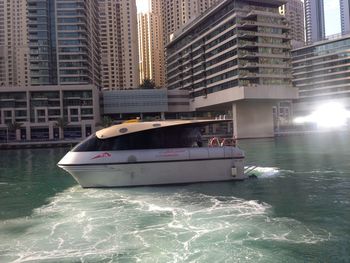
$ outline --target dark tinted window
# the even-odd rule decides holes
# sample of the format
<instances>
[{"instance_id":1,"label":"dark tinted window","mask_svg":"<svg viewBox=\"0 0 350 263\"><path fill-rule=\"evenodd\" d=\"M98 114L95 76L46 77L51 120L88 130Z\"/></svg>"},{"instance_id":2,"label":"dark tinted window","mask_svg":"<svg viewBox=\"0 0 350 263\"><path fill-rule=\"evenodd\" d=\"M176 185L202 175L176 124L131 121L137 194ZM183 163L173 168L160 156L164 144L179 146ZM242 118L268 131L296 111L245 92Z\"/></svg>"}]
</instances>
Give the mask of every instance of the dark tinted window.
<instances>
[{"instance_id":1,"label":"dark tinted window","mask_svg":"<svg viewBox=\"0 0 350 263\"><path fill-rule=\"evenodd\" d=\"M72 151L74 152L95 151L129 150L140 149L150 149L173 148L177 148L190 147L195 145L201 140L200 135L200 128L189 125L186 127L172 127L156 129L124 135L107 139L98 139L95 134L91 136L81 143L76 146Z\"/></svg>"}]
</instances>

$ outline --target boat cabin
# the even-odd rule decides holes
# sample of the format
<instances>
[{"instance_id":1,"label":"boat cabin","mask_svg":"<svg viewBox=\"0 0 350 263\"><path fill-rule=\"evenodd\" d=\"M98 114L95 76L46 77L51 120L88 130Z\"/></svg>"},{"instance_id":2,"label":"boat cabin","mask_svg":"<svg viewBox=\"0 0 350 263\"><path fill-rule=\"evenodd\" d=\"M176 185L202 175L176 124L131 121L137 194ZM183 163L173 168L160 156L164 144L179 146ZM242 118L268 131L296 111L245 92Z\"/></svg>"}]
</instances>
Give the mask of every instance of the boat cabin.
<instances>
[{"instance_id":1,"label":"boat cabin","mask_svg":"<svg viewBox=\"0 0 350 263\"><path fill-rule=\"evenodd\" d=\"M205 126L221 122L227 122L230 120L208 120L204 121L200 120L195 121L184 120L182 121L168 121L152 122L126 123L115 125L97 132L89 137L74 148L72 152L108 151L130 150L151 149L176 148L202 147L202 131Z\"/></svg>"}]
</instances>

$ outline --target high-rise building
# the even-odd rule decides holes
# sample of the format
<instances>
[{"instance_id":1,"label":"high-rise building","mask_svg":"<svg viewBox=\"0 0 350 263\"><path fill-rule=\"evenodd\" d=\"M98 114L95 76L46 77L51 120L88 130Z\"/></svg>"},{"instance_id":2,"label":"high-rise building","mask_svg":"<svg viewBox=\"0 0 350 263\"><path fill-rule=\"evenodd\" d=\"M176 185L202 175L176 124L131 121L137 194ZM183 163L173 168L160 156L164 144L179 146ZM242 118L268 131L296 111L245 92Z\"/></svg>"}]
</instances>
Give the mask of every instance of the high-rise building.
<instances>
[{"instance_id":1,"label":"high-rise building","mask_svg":"<svg viewBox=\"0 0 350 263\"><path fill-rule=\"evenodd\" d=\"M98 17L97 1L93 0L20 0L8 1L0 0L0 86L27 86L50 85L73 85L92 84L100 87L100 67Z\"/></svg>"},{"instance_id":2,"label":"high-rise building","mask_svg":"<svg viewBox=\"0 0 350 263\"><path fill-rule=\"evenodd\" d=\"M350 1L348 0L340 0L340 6L341 24L341 31L343 35L348 34L350 33Z\"/></svg>"},{"instance_id":3,"label":"high-rise building","mask_svg":"<svg viewBox=\"0 0 350 263\"><path fill-rule=\"evenodd\" d=\"M29 73L28 66L29 52L27 40L27 19L26 21L27 3L25 0L11 0L13 1L0 0L0 86L29 86Z\"/></svg>"},{"instance_id":4,"label":"high-rise building","mask_svg":"<svg viewBox=\"0 0 350 263\"><path fill-rule=\"evenodd\" d=\"M56 40L54 37L56 33L55 15L53 11L56 3L52 0L47 1L39 0L28 0L28 38L30 49L30 85L44 85L57 84L57 68L56 47Z\"/></svg>"},{"instance_id":5,"label":"high-rise building","mask_svg":"<svg viewBox=\"0 0 350 263\"><path fill-rule=\"evenodd\" d=\"M198 17L176 33L173 39L167 46L167 86L169 90L188 90L191 96L190 109L202 111L216 109L220 109L231 113L234 121L234 133L237 138L268 137L273 135L273 121L272 108L281 100L293 99L297 97L297 90L292 87L292 80L290 58L291 49L288 23L285 17L281 16L278 9L284 2L280 0L225 0L218 4L203 15Z\"/></svg>"},{"instance_id":6,"label":"high-rise building","mask_svg":"<svg viewBox=\"0 0 350 263\"><path fill-rule=\"evenodd\" d=\"M166 81L165 70L165 47L170 40L173 34L188 22L201 14L222 0L146 0L150 8L149 12L138 14L138 21L139 47L140 65L140 79L141 83L145 79L152 79L155 83L157 87L163 87Z\"/></svg>"},{"instance_id":7,"label":"high-rise building","mask_svg":"<svg viewBox=\"0 0 350 263\"><path fill-rule=\"evenodd\" d=\"M164 41L163 39L165 45L172 39L172 34L182 27L186 23L191 20L203 13L211 7L222 0L163 0L161 2L161 6L163 26L163 35Z\"/></svg>"},{"instance_id":8,"label":"high-rise building","mask_svg":"<svg viewBox=\"0 0 350 263\"><path fill-rule=\"evenodd\" d=\"M138 25L139 45L140 67L140 79L141 83L144 79L152 79L157 87L164 87L165 83L165 65L163 37L162 17L161 12L160 4L161 4L160 0L149 0L149 6L152 8L146 13L142 13L138 14Z\"/></svg>"},{"instance_id":9,"label":"high-rise building","mask_svg":"<svg viewBox=\"0 0 350 263\"><path fill-rule=\"evenodd\" d=\"M96 1L88 0L28 0L28 37L30 52L30 85L70 85L93 84L100 87L99 65L100 61L99 55L98 22L98 11Z\"/></svg>"},{"instance_id":10,"label":"high-rise building","mask_svg":"<svg viewBox=\"0 0 350 263\"><path fill-rule=\"evenodd\" d=\"M56 0L57 26L57 57L58 85L86 84L94 84L100 87L100 71L99 40L98 15L98 7L96 1L92 0L74 0L70 1L64 0Z\"/></svg>"},{"instance_id":11,"label":"high-rise building","mask_svg":"<svg viewBox=\"0 0 350 263\"><path fill-rule=\"evenodd\" d=\"M350 37L348 35L340 38L324 41L308 46L293 50L292 54L293 72L293 80L294 84L299 90L299 97L294 106L294 110L299 116L307 115L319 105L328 102L338 102L350 109L350 73L349 69L350 55L348 51L350 48Z\"/></svg>"},{"instance_id":12,"label":"high-rise building","mask_svg":"<svg viewBox=\"0 0 350 263\"><path fill-rule=\"evenodd\" d=\"M100 0L99 3L100 29L102 81L102 87L108 89L129 89L138 87L139 83L139 68L137 25L137 12L135 0Z\"/></svg>"},{"instance_id":13,"label":"high-rise building","mask_svg":"<svg viewBox=\"0 0 350 263\"><path fill-rule=\"evenodd\" d=\"M141 84L144 79L151 79L151 69L150 62L151 58L150 53L150 13L139 13L138 16L138 36L139 46L138 44L139 50L139 60L140 78L140 82Z\"/></svg>"},{"instance_id":14,"label":"high-rise building","mask_svg":"<svg viewBox=\"0 0 350 263\"><path fill-rule=\"evenodd\" d=\"M306 0L304 1L305 9L305 14L306 36L306 42L309 44L319 41L324 40L325 38L325 29L324 6L324 0Z\"/></svg>"},{"instance_id":15,"label":"high-rise building","mask_svg":"<svg viewBox=\"0 0 350 263\"><path fill-rule=\"evenodd\" d=\"M302 1L300 0L288 0L287 3L279 8L281 16L282 15L284 15L289 23L290 29L290 34L292 42L291 42L293 47L298 47L303 46L305 41L304 20L304 5Z\"/></svg>"}]
</instances>

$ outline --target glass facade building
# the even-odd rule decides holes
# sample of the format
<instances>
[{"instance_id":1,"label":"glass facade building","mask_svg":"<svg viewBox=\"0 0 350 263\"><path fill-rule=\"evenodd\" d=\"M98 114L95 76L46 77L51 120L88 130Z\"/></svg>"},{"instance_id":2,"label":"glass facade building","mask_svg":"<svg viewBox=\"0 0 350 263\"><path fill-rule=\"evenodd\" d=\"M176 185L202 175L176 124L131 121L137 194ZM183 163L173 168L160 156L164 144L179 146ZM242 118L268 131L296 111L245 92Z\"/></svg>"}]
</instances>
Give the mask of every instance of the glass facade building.
<instances>
[{"instance_id":1,"label":"glass facade building","mask_svg":"<svg viewBox=\"0 0 350 263\"><path fill-rule=\"evenodd\" d=\"M81 0L72 1L62 0L28 0L28 33L30 52L30 71L31 85L61 85L84 84L92 84L100 86L99 66L98 13L97 2L92 0L85 1Z\"/></svg>"},{"instance_id":2,"label":"glass facade building","mask_svg":"<svg viewBox=\"0 0 350 263\"><path fill-rule=\"evenodd\" d=\"M293 82L295 86L299 88L299 102L316 101L328 99L336 99L350 97L350 36L346 36L335 40L325 41L309 46L297 49L292 52L293 74L294 78Z\"/></svg>"},{"instance_id":3,"label":"glass facade building","mask_svg":"<svg viewBox=\"0 0 350 263\"><path fill-rule=\"evenodd\" d=\"M57 84L57 78L56 63L54 63L55 45L56 47L53 37L55 35L54 4L52 0L47 1L45 0L28 0L28 34L30 53L30 81L32 85L44 85Z\"/></svg>"}]
</instances>

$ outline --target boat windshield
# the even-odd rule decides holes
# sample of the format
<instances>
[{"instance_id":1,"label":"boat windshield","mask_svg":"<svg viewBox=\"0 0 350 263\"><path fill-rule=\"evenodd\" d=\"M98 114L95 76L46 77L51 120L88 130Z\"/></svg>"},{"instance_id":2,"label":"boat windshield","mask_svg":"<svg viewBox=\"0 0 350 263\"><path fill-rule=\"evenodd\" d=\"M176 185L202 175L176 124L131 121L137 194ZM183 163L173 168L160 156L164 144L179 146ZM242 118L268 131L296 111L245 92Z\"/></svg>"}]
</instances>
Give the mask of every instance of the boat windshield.
<instances>
[{"instance_id":1,"label":"boat windshield","mask_svg":"<svg viewBox=\"0 0 350 263\"><path fill-rule=\"evenodd\" d=\"M147 130L145 131L133 133L106 139L100 139L94 134L76 146L72 151L75 152L98 151L128 150L145 149L179 148L202 146L200 127L188 125L189 126L175 126L163 128Z\"/></svg>"}]
</instances>

